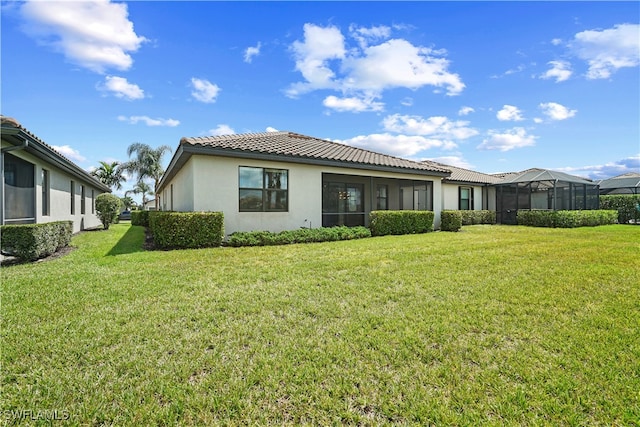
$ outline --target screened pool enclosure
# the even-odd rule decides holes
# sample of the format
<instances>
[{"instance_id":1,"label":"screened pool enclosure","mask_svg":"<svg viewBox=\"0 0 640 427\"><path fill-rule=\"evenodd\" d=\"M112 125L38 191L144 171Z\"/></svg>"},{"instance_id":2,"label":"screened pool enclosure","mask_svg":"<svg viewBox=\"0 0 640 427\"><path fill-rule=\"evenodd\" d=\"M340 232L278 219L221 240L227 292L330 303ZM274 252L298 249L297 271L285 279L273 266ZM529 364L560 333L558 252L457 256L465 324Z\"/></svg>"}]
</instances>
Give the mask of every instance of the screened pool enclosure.
<instances>
[{"instance_id":1,"label":"screened pool enclosure","mask_svg":"<svg viewBox=\"0 0 640 427\"><path fill-rule=\"evenodd\" d=\"M531 169L519 173L507 175L503 180L496 185L496 218L498 223L507 224L517 224L517 211L522 210L590 210L599 208L599 189L597 183L585 179L560 172L540 169Z\"/></svg>"}]
</instances>

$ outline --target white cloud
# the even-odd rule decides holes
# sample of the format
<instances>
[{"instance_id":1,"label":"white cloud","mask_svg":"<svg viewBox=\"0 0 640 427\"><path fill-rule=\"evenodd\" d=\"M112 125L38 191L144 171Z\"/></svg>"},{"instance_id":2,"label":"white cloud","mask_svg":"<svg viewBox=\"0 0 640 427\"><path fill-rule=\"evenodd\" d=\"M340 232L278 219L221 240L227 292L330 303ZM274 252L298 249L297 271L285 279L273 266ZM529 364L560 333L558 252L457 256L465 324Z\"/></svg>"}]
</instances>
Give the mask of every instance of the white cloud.
<instances>
[{"instance_id":1,"label":"white cloud","mask_svg":"<svg viewBox=\"0 0 640 427\"><path fill-rule=\"evenodd\" d=\"M405 97L400 103L401 105L406 106L408 107L413 105L413 98L409 97Z\"/></svg>"},{"instance_id":2,"label":"white cloud","mask_svg":"<svg viewBox=\"0 0 640 427\"><path fill-rule=\"evenodd\" d=\"M229 126L225 124L219 124L216 128L209 130L207 134L215 136L227 135L231 135L236 133L234 129Z\"/></svg>"},{"instance_id":3,"label":"white cloud","mask_svg":"<svg viewBox=\"0 0 640 427\"><path fill-rule=\"evenodd\" d=\"M488 138L484 139L482 143L478 147L478 149L485 150L498 150L503 152L518 148L535 145L536 136L527 134L526 130L521 127L516 127L503 133L492 129L488 133Z\"/></svg>"},{"instance_id":4,"label":"white cloud","mask_svg":"<svg viewBox=\"0 0 640 427\"><path fill-rule=\"evenodd\" d=\"M68 145L58 146L54 145L51 147L64 156L70 159L75 161L82 162L86 160L86 158L80 154L79 150L74 149Z\"/></svg>"},{"instance_id":5,"label":"white cloud","mask_svg":"<svg viewBox=\"0 0 640 427\"><path fill-rule=\"evenodd\" d=\"M568 80L572 74L571 65L568 61L558 60L556 61L549 61L548 64L552 67L539 77L543 79L548 79L555 78L556 83Z\"/></svg>"},{"instance_id":6,"label":"white cloud","mask_svg":"<svg viewBox=\"0 0 640 427\"><path fill-rule=\"evenodd\" d=\"M274 132L278 132L279 130L273 127L269 126L266 128L266 132L270 132L268 133Z\"/></svg>"},{"instance_id":7,"label":"white cloud","mask_svg":"<svg viewBox=\"0 0 640 427\"><path fill-rule=\"evenodd\" d=\"M170 127L175 127L179 125L180 121L173 119L164 119L160 118L154 119L147 116L128 116L130 117L122 116L118 116L118 120L132 124L136 124L141 122L151 127L163 126Z\"/></svg>"},{"instance_id":8,"label":"white cloud","mask_svg":"<svg viewBox=\"0 0 640 427\"><path fill-rule=\"evenodd\" d=\"M524 120L521 114L522 113L517 107L510 105L504 105L502 109L497 113L496 117L501 121L520 121Z\"/></svg>"},{"instance_id":9,"label":"white cloud","mask_svg":"<svg viewBox=\"0 0 640 427\"><path fill-rule=\"evenodd\" d=\"M294 97L306 92L333 87L335 86L333 79L335 75L329 66L328 60L344 58L345 54L344 37L337 27L330 26L324 28L308 23L304 27L304 42L296 41L292 44L291 49L294 53L296 64L296 70L300 71L306 82L292 85L286 95Z\"/></svg>"},{"instance_id":10,"label":"white cloud","mask_svg":"<svg viewBox=\"0 0 640 427\"><path fill-rule=\"evenodd\" d=\"M382 123L385 130L398 133L414 135L431 136L438 139L453 140L463 140L474 136L478 134L478 130L468 127L469 122L465 121L452 121L443 116L437 116L426 118L419 116L414 116L395 114L384 118Z\"/></svg>"},{"instance_id":11,"label":"white cloud","mask_svg":"<svg viewBox=\"0 0 640 427\"><path fill-rule=\"evenodd\" d=\"M368 28L364 27L358 27L352 24L349 28L350 35L356 40L358 41L359 45L363 48L367 46L371 43L386 39L390 37L391 33L391 28L387 26L373 26Z\"/></svg>"},{"instance_id":12,"label":"white cloud","mask_svg":"<svg viewBox=\"0 0 640 427\"><path fill-rule=\"evenodd\" d=\"M553 102L539 104L539 107L544 115L545 115L551 120L558 121L567 119L575 116L578 110L571 110L564 106L560 104Z\"/></svg>"},{"instance_id":13,"label":"white cloud","mask_svg":"<svg viewBox=\"0 0 640 427\"><path fill-rule=\"evenodd\" d=\"M144 92L138 85L128 82L126 78L114 76L106 76L104 83L98 86L99 90L111 92L115 97L122 98L129 100L136 100L145 98Z\"/></svg>"},{"instance_id":14,"label":"white cloud","mask_svg":"<svg viewBox=\"0 0 640 427\"><path fill-rule=\"evenodd\" d=\"M454 149L458 146L452 141L441 140L417 135L394 135L387 133L377 134L361 135L345 140L336 141L341 143L366 149L377 152L398 156L405 158L409 158L423 151L433 148L441 148L447 150Z\"/></svg>"},{"instance_id":15,"label":"white cloud","mask_svg":"<svg viewBox=\"0 0 640 427\"><path fill-rule=\"evenodd\" d=\"M475 112L475 109L471 107L467 106L463 106L458 112L458 115L463 116L465 116L471 113Z\"/></svg>"},{"instance_id":16,"label":"white cloud","mask_svg":"<svg viewBox=\"0 0 640 427\"><path fill-rule=\"evenodd\" d=\"M191 79L191 84L193 88L191 94L195 99L204 103L214 103L221 89L217 85L210 82L204 79L194 78Z\"/></svg>"},{"instance_id":17,"label":"white cloud","mask_svg":"<svg viewBox=\"0 0 640 427\"><path fill-rule=\"evenodd\" d=\"M343 99L356 98L360 100L379 98L384 90L396 88L406 88L414 90L427 86L432 86L439 90L444 88L448 95L456 95L462 92L465 86L458 74L449 73L449 61L443 57L447 52L442 49L438 50L414 45L403 39L394 39L386 40L391 34L391 28L384 26L365 28L350 26L350 36L356 40L357 44L348 46L345 37L339 29L333 26L323 27L307 23L304 27L304 41L295 41L291 47L296 63L296 70L300 71L304 80L293 84L286 91L287 96L294 97L314 90L325 89L340 91Z\"/></svg>"},{"instance_id":18,"label":"white cloud","mask_svg":"<svg viewBox=\"0 0 640 427\"><path fill-rule=\"evenodd\" d=\"M503 73L499 75L493 75L489 77L493 79L498 79L506 76L522 72L527 68L524 64L520 64L515 68L509 69Z\"/></svg>"},{"instance_id":19,"label":"white cloud","mask_svg":"<svg viewBox=\"0 0 640 427\"><path fill-rule=\"evenodd\" d=\"M589 68L587 74L587 79L606 79L619 69L625 67L636 67L640 65L640 24L620 24L606 30L588 30L576 34L573 40L569 45L581 59L587 61Z\"/></svg>"},{"instance_id":20,"label":"white cloud","mask_svg":"<svg viewBox=\"0 0 640 427\"><path fill-rule=\"evenodd\" d=\"M244 56L244 62L251 63L252 61L254 56L258 56L260 54L261 44L259 41L258 44L254 47L250 47L246 48Z\"/></svg>"},{"instance_id":21,"label":"white cloud","mask_svg":"<svg viewBox=\"0 0 640 427\"><path fill-rule=\"evenodd\" d=\"M323 104L325 107L333 109L340 112L344 112L348 111L353 112L376 111L382 111L384 108L384 103L376 102L371 98L365 98L363 99L355 97L347 97L341 98L331 95L324 99Z\"/></svg>"},{"instance_id":22,"label":"white cloud","mask_svg":"<svg viewBox=\"0 0 640 427\"><path fill-rule=\"evenodd\" d=\"M472 170L474 166L468 162L462 157L458 156L440 156L442 157L431 158L426 160L430 160L447 165L460 167L461 168L468 169Z\"/></svg>"},{"instance_id":23,"label":"white cloud","mask_svg":"<svg viewBox=\"0 0 640 427\"><path fill-rule=\"evenodd\" d=\"M558 38L555 38L551 40L551 43L555 46L561 45L562 43L562 39Z\"/></svg>"},{"instance_id":24,"label":"white cloud","mask_svg":"<svg viewBox=\"0 0 640 427\"><path fill-rule=\"evenodd\" d=\"M29 1L23 4L21 11L25 20L24 31L45 45L51 46L62 53L70 62L99 73L104 73L106 69L113 68L124 70L129 69L134 61L129 53L137 51L147 39L135 33L133 24L128 18L127 4L121 3L112 3L107 0L97 0L95 1Z\"/></svg>"},{"instance_id":25,"label":"white cloud","mask_svg":"<svg viewBox=\"0 0 640 427\"><path fill-rule=\"evenodd\" d=\"M638 155L607 163L600 165L595 165L576 167L571 167L557 168L557 170L564 172L581 176L585 176L591 179L596 180L605 179L624 174L633 172L640 173L640 152Z\"/></svg>"},{"instance_id":26,"label":"white cloud","mask_svg":"<svg viewBox=\"0 0 640 427\"><path fill-rule=\"evenodd\" d=\"M347 71L347 75L342 84L343 88L350 90L373 91L377 93L387 89L400 88L418 89L424 86L433 86L437 88L445 88L448 95L458 95L465 87L459 76L448 72L449 61L441 56L444 51L437 51L430 48L415 46L403 39L392 39L378 45L370 46L363 50L362 55L348 57L342 62L343 68Z\"/></svg>"}]
</instances>

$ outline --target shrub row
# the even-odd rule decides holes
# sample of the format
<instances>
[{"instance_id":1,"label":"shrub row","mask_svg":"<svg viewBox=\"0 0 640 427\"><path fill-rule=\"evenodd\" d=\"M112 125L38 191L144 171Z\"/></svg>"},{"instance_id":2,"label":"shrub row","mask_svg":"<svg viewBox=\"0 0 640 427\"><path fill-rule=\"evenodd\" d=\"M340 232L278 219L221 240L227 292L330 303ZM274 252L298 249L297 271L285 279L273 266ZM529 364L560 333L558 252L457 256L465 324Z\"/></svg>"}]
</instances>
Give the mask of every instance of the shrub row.
<instances>
[{"instance_id":1,"label":"shrub row","mask_svg":"<svg viewBox=\"0 0 640 427\"><path fill-rule=\"evenodd\" d=\"M179 212L151 211L148 215L149 227L153 235L154 241L157 247L164 249L179 248L192 248L213 247L220 246L224 233L224 220L222 212Z\"/></svg>"},{"instance_id":2,"label":"shrub row","mask_svg":"<svg viewBox=\"0 0 640 427\"><path fill-rule=\"evenodd\" d=\"M496 224L496 212L489 210L461 210L462 221L462 225L491 224Z\"/></svg>"},{"instance_id":3,"label":"shrub row","mask_svg":"<svg viewBox=\"0 0 640 427\"><path fill-rule=\"evenodd\" d=\"M434 212L430 211L410 211L372 211L370 214L370 228L372 236L413 234L433 231Z\"/></svg>"},{"instance_id":4,"label":"shrub row","mask_svg":"<svg viewBox=\"0 0 640 427\"><path fill-rule=\"evenodd\" d=\"M456 210L444 210L441 214L441 230L455 232L459 231L463 224L463 218L462 211Z\"/></svg>"},{"instance_id":5,"label":"shrub row","mask_svg":"<svg viewBox=\"0 0 640 427\"><path fill-rule=\"evenodd\" d=\"M313 229L301 229L274 233L266 231L242 232L236 232L231 234L228 239L227 244L234 247L249 246L258 246L283 245L297 243L305 243L348 240L371 237L371 232L368 228L360 226L356 227L339 226Z\"/></svg>"},{"instance_id":6,"label":"shrub row","mask_svg":"<svg viewBox=\"0 0 640 427\"><path fill-rule=\"evenodd\" d=\"M149 212L151 211L143 210L137 210L135 211L131 211L131 225L135 225L140 226L149 227Z\"/></svg>"},{"instance_id":7,"label":"shrub row","mask_svg":"<svg viewBox=\"0 0 640 427\"><path fill-rule=\"evenodd\" d=\"M583 210L539 211L533 210L531 211L519 210L517 214L518 225L542 227L567 228L572 228L586 226L596 226L617 223L618 212L614 210Z\"/></svg>"},{"instance_id":8,"label":"shrub row","mask_svg":"<svg viewBox=\"0 0 640 427\"><path fill-rule=\"evenodd\" d=\"M621 224L628 224L630 220L634 220L636 223L640 222L640 195L604 195L600 197L600 209L615 209L618 213L618 222Z\"/></svg>"},{"instance_id":9,"label":"shrub row","mask_svg":"<svg viewBox=\"0 0 640 427\"><path fill-rule=\"evenodd\" d=\"M5 225L0 227L1 240L0 245L3 252L13 255L25 261L31 261L48 256L54 253L58 250L70 244L73 229L73 225L71 221L59 221L39 224Z\"/></svg>"}]
</instances>

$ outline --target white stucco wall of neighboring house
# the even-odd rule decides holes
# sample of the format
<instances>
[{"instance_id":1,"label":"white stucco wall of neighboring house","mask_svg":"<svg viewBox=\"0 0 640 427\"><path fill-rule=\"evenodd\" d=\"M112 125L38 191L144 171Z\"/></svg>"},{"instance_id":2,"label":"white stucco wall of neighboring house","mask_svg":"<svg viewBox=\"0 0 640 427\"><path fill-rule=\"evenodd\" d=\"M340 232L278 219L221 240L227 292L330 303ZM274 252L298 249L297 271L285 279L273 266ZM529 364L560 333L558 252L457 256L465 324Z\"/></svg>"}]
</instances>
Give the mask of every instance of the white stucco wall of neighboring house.
<instances>
[{"instance_id":1,"label":"white stucco wall of neighboring house","mask_svg":"<svg viewBox=\"0 0 640 427\"><path fill-rule=\"evenodd\" d=\"M484 189L487 193L488 203L485 209L493 211L497 210L496 209L496 188L493 186L489 186Z\"/></svg>"},{"instance_id":2,"label":"white stucco wall of neighboring house","mask_svg":"<svg viewBox=\"0 0 640 427\"><path fill-rule=\"evenodd\" d=\"M225 219L225 235L237 231L251 231L260 230L277 231L290 230L309 226L316 228L322 226L322 190L323 174L347 175L350 181L359 182L365 185L365 194L370 194L369 189L372 177L379 183L384 183L386 178L390 184L399 179L433 182L433 205L435 227L439 229L442 206L441 188L441 178L407 173L397 173L282 162L203 155L193 155L175 176L161 190L166 201L172 184L174 195L174 211L223 211ZM239 170L240 166L284 169L288 170L288 212L239 212ZM399 198L397 191L390 188L390 201ZM367 212L371 210L372 202L368 196L365 200L365 208ZM391 202L388 209L398 209ZM193 206L188 202L193 199Z\"/></svg>"},{"instance_id":3,"label":"white stucco wall of neighboring house","mask_svg":"<svg viewBox=\"0 0 640 427\"><path fill-rule=\"evenodd\" d=\"M39 158L23 150L14 150L9 153L34 165L35 205L35 217L36 223L42 223L65 220L73 220L73 233L86 229L101 226L101 222L95 214L95 197L103 192L88 181L82 180ZM49 171L49 204L48 215L43 215L43 173L43 169ZM74 181L74 199L75 207L74 214L71 213L71 181ZM82 214L82 189L83 185L85 190L85 210ZM2 143L3 147L10 145Z\"/></svg>"},{"instance_id":4,"label":"white stucco wall of neighboring house","mask_svg":"<svg viewBox=\"0 0 640 427\"><path fill-rule=\"evenodd\" d=\"M474 206L474 210L495 210L496 201L495 188L491 186L482 186L470 184L451 183L443 182L442 185L442 200L443 210L459 210L459 187L469 187L473 188Z\"/></svg>"}]
</instances>

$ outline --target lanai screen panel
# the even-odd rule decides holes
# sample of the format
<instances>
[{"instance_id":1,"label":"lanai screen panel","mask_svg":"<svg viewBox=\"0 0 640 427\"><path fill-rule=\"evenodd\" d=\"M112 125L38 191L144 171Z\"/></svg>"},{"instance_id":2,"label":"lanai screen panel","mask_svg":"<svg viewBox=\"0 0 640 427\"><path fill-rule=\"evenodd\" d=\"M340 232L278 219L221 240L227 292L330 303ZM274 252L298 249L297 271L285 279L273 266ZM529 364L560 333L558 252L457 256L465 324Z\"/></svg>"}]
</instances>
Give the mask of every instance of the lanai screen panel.
<instances>
[{"instance_id":1,"label":"lanai screen panel","mask_svg":"<svg viewBox=\"0 0 640 427\"><path fill-rule=\"evenodd\" d=\"M497 222L505 224L517 224L517 210L590 210L599 208L599 192L598 185L587 180L558 172L542 170L530 170L514 176L502 183L497 185L496 197L497 215Z\"/></svg>"}]
</instances>

